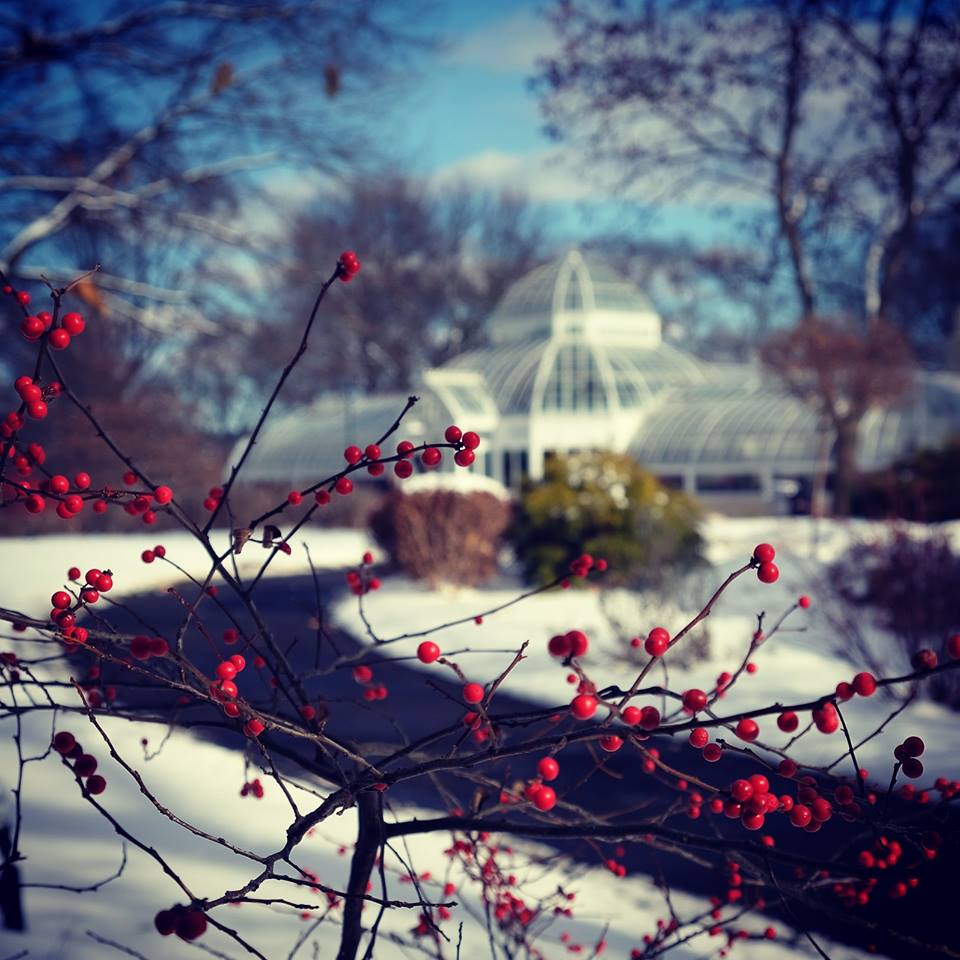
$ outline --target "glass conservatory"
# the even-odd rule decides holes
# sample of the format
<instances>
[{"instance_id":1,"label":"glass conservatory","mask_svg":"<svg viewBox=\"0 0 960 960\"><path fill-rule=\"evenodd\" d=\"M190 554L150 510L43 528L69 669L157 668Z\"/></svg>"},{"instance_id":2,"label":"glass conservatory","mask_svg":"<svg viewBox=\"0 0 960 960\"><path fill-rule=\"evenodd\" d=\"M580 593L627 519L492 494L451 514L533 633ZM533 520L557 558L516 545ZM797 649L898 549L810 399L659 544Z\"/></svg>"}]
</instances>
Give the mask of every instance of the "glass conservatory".
<instances>
[{"instance_id":1,"label":"glass conservatory","mask_svg":"<svg viewBox=\"0 0 960 960\"><path fill-rule=\"evenodd\" d=\"M424 372L418 392L423 399L405 422L402 433L416 442L440 436L446 423L455 422L480 432L484 441L473 469L513 487L525 476L539 478L550 455L596 449L630 453L667 482L707 499L736 497L771 502L781 480L807 481L832 458L832 437L809 408L783 393L754 365L712 364L693 357L663 341L661 320L643 294L601 260L574 250L532 271L509 289L488 321L489 346L461 354L442 367ZM296 484L311 482L339 467L346 444L376 441L402 409L406 396L326 397L269 425L251 457L248 479ZM960 377L952 373L919 374L914 391L898 407L870 412L861 429L858 456L862 469L878 469L917 448L936 446L960 430Z\"/></svg>"}]
</instances>

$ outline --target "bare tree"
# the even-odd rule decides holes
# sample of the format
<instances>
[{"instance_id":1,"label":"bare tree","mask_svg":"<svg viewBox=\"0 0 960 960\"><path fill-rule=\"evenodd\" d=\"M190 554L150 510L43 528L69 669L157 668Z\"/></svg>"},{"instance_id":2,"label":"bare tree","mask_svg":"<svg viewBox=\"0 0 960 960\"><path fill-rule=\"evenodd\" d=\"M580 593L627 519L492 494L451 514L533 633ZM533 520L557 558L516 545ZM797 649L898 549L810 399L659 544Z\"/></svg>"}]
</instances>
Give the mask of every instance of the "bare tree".
<instances>
[{"instance_id":1,"label":"bare tree","mask_svg":"<svg viewBox=\"0 0 960 960\"><path fill-rule=\"evenodd\" d=\"M858 433L861 422L871 408L889 404L899 399L909 390L913 363L910 351L902 335L889 323L879 318L872 319L865 330L854 324L809 317L795 328L776 334L765 343L762 350L763 361L792 394L818 411L822 424L834 436L834 512L843 517L849 513L851 493L857 472L856 458Z\"/></svg>"},{"instance_id":2,"label":"bare tree","mask_svg":"<svg viewBox=\"0 0 960 960\"><path fill-rule=\"evenodd\" d=\"M342 5L320 0L197 2L193 0L95 0L89 3L38 2L6 5L0 15L0 220L0 266L12 279L62 282L93 263L111 263L86 284L104 324L112 328L102 345L116 352L119 366L134 364L141 369L125 382L134 390L165 373L155 362L155 342L164 339L164 369L171 382L189 380L212 395L233 388L240 341L269 302L261 271L250 270L251 254L277 271L286 257L283 226L305 182L323 183L372 161L382 140L368 122L375 110L380 133L390 121L383 107L387 90L394 104L430 43L419 27L419 0Z\"/></svg>"},{"instance_id":3,"label":"bare tree","mask_svg":"<svg viewBox=\"0 0 960 960\"><path fill-rule=\"evenodd\" d=\"M255 378L272 377L273 357L306 305L302 291L316 281L316 264L327 262L338 253L338 237L348 236L365 258L364 283L354 291L334 291L337 336L329 338L322 353L306 358L288 397L300 401L315 396L319 384L329 389L409 389L420 370L484 342L485 322L509 284L536 264L545 246L542 216L520 194L484 192L462 184L439 188L414 178L385 172L317 197L289 228L297 259L282 275L283 290L276 296L285 308L268 317L257 334Z\"/></svg>"},{"instance_id":4,"label":"bare tree","mask_svg":"<svg viewBox=\"0 0 960 960\"><path fill-rule=\"evenodd\" d=\"M765 248L778 277L791 283L796 311L802 318L836 311L839 292L832 276L839 262L847 274L861 277L858 311L865 317L888 314L893 287L922 217L947 209L960 192L960 9L948 0L917 3L791 0L778 4L732 5L719 0L677 0L664 4L599 0L563 0L549 10L562 51L544 63L538 81L550 129L583 145L592 162L624 185L642 189L644 200L685 198L734 207L753 234L745 245Z\"/></svg>"}]
</instances>

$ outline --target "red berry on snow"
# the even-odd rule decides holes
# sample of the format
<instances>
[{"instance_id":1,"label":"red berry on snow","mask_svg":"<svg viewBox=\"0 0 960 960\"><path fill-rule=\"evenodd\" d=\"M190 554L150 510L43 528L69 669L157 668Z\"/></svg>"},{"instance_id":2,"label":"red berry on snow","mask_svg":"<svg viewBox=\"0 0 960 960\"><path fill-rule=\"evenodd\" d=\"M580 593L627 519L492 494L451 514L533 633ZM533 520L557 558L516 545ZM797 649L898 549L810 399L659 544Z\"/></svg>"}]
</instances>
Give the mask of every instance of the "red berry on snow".
<instances>
[{"instance_id":1,"label":"red berry on snow","mask_svg":"<svg viewBox=\"0 0 960 960\"><path fill-rule=\"evenodd\" d=\"M417 656L420 661L425 664L429 664L434 662L441 656L441 651L438 645L431 641L424 641L418 647L417 652Z\"/></svg>"},{"instance_id":2,"label":"red berry on snow","mask_svg":"<svg viewBox=\"0 0 960 960\"><path fill-rule=\"evenodd\" d=\"M655 627L649 633L644 645L646 652L653 657L662 657L666 652L669 647L670 639L668 631L662 627Z\"/></svg>"},{"instance_id":3,"label":"red berry on snow","mask_svg":"<svg viewBox=\"0 0 960 960\"><path fill-rule=\"evenodd\" d=\"M758 579L764 583L774 583L779 577L779 570L775 563L769 562L765 562L760 564L757 571Z\"/></svg>"},{"instance_id":4,"label":"red berry on snow","mask_svg":"<svg viewBox=\"0 0 960 960\"><path fill-rule=\"evenodd\" d=\"M753 559L759 563L767 563L772 562L776 554L775 548L770 543L760 543L755 548L753 552Z\"/></svg>"}]
</instances>

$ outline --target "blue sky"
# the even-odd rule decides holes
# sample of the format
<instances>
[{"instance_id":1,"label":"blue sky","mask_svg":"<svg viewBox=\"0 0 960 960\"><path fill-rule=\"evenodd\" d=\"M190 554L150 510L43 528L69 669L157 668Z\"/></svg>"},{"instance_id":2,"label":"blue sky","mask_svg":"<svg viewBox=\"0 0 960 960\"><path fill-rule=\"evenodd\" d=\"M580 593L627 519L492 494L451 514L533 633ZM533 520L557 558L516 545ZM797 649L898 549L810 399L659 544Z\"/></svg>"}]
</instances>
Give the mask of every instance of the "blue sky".
<instances>
[{"instance_id":1,"label":"blue sky","mask_svg":"<svg viewBox=\"0 0 960 960\"><path fill-rule=\"evenodd\" d=\"M544 136L537 101L526 82L535 71L537 58L551 52L553 41L548 23L539 13L543 5L539 0L446 0L437 5L434 21L429 25L445 39L446 48L424 67L423 74L404 101L400 143L403 158L416 173L450 179L462 177L493 187L509 183L530 193L533 199L546 205L556 238L577 240L624 224L624 205L576 170L575 157ZM660 210L657 216L642 227L650 236L681 236L699 243L722 238L729 229L700 207L675 204Z\"/></svg>"}]
</instances>

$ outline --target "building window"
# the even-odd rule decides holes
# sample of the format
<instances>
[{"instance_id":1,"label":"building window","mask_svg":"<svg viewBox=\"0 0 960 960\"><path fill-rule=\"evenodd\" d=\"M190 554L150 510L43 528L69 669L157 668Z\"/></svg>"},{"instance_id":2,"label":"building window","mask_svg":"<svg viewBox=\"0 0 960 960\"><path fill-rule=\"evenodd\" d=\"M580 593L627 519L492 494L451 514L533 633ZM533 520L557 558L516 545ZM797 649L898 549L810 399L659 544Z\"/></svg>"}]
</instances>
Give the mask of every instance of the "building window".
<instances>
[{"instance_id":1,"label":"building window","mask_svg":"<svg viewBox=\"0 0 960 960\"><path fill-rule=\"evenodd\" d=\"M543 409L548 410L583 411L606 408L606 391L592 350L580 344L569 344L558 350L543 394Z\"/></svg>"},{"instance_id":2,"label":"building window","mask_svg":"<svg viewBox=\"0 0 960 960\"><path fill-rule=\"evenodd\" d=\"M760 476L754 474L703 475L698 474L696 478L696 491L703 493L714 493L731 492L735 493L760 492L762 488Z\"/></svg>"}]
</instances>

